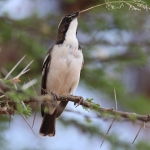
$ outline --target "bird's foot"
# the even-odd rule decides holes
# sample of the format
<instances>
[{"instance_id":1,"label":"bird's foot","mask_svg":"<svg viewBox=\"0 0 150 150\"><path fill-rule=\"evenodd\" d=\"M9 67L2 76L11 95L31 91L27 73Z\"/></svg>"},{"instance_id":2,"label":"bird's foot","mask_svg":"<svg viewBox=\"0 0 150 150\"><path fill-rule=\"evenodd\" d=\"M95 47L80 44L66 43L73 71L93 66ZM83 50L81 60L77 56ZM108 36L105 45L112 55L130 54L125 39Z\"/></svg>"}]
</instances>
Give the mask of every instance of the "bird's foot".
<instances>
[{"instance_id":1,"label":"bird's foot","mask_svg":"<svg viewBox=\"0 0 150 150\"><path fill-rule=\"evenodd\" d=\"M74 105L76 105L75 108L78 107L84 101L83 97L80 96L80 101L78 103L74 103ZM77 105L76 104L77 104Z\"/></svg>"},{"instance_id":2,"label":"bird's foot","mask_svg":"<svg viewBox=\"0 0 150 150\"><path fill-rule=\"evenodd\" d=\"M57 101L58 99L58 98L57 94L53 91L52 90L51 94L53 98L53 101Z\"/></svg>"}]
</instances>

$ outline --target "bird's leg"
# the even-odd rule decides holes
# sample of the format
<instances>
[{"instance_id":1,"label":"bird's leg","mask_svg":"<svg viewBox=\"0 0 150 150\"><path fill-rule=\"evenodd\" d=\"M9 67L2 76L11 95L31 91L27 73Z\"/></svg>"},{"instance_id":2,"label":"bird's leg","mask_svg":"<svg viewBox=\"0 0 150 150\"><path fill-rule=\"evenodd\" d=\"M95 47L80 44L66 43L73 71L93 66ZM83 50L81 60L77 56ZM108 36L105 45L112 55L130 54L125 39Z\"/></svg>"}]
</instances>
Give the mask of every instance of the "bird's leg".
<instances>
[{"instance_id":1,"label":"bird's leg","mask_svg":"<svg viewBox=\"0 0 150 150\"><path fill-rule=\"evenodd\" d=\"M58 98L57 94L53 91L52 90L51 94L53 97L53 101L57 101L58 99Z\"/></svg>"}]
</instances>

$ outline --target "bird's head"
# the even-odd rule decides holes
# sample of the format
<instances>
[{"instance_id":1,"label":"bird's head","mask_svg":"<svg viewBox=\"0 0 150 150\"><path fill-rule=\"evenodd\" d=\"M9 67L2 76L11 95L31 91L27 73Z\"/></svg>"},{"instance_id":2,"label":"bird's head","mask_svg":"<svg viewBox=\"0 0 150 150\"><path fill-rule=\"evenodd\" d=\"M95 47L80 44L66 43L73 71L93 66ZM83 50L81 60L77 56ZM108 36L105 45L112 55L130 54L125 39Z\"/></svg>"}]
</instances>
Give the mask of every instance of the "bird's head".
<instances>
[{"instance_id":1,"label":"bird's head","mask_svg":"<svg viewBox=\"0 0 150 150\"><path fill-rule=\"evenodd\" d=\"M65 34L68 30L71 25L74 25L74 27L77 27L77 19L79 15L79 11L76 12L72 14L68 15L67 15L62 19L58 27L58 33L64 33Z\"/></svg>"},{"instance_id":2,"label":"bird's head","mask_svg":"<svg viewBox=\"0 0 150 150\"><path fill-rule=\"evenodd\" d=\"M59 24L58 29L58 33L57 42L55 43L60 44L64 41L64 40L67 33L74 35L76 35L78 23L77 19L79 16L80 12L78 11L76 12L75 12L71 14L67 15L63 18L62 19Z\"/></svg>"}]
</instances>

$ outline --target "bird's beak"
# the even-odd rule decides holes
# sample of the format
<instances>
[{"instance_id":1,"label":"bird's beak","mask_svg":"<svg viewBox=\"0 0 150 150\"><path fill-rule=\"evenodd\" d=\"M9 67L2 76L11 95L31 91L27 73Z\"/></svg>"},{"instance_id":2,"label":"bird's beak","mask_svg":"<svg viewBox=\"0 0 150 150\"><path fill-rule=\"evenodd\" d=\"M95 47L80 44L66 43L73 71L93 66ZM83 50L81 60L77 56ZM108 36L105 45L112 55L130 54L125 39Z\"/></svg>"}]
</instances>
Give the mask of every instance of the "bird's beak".
<instances>
[{"instance_id":1,"label":"bird's beak","mask_svg":"<svg viewBox=\"0 0 150 150\"><path fill-rule=\"evenodd\" d=\"M79 11L75 12L74 13L70 15L72 19L78 18L80 13Z\"/></svg>"},{"instance_id":2,"label":"bird's beak","mask_svg":"<svg viewBox=\"0 0 150 150\"><path fill-rule=\"evenodd\" d=\"M80 12L78 11L76 12L75 13L76 17L79 17Z\"/></svg>"}]
</instances>

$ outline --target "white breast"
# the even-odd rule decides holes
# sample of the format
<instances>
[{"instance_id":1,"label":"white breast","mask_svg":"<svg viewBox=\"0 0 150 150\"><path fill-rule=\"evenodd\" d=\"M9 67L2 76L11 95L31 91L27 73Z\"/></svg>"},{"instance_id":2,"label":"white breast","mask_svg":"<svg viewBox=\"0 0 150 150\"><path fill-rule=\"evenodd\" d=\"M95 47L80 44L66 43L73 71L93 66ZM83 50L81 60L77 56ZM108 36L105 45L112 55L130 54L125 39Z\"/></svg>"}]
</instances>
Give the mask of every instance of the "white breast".
<instances>
[{"instance_id":1,"label":"white breast","mask_svg":"<svg viewBox=\"0 0 150 150\"><path fill-rule=\"evenodd\" d=\"M50 93L52 91L56 93L56 94L67 95L74 95L75 92L79 82L81 68L82 66L83 58L82 51L80 50L78 50L78 41L76 37L77 19L76 19L70 24L69 28L68 32L67 30L65 41L62 43L64 44L54 45L51 55L51 62L48 75L47 78L47 82L46 86L47 88L47 92ZM51 108L50 110L50 114L52 114L55 109L56 108ZM60 103L58 102L57 102L58 104Z\"/></svg>"},{"instance_id":2,"label":"white breast","mask_svg":"<svg viewBox=\"0 0 150 150\"><path fill-rule=\"evenodd\" d=\"M78 50L78 48L76 44L70 44L66 42L65 41L63 45L55 45L53 48L53 50L51 56L51 63L50 68L47 79L47 88L48 92L54 91L57 94L68 95L66 94L73 95L76 89L79 82L81 68L82 66L83 58L82 51Z\"/></svg>"}]
</instances>

